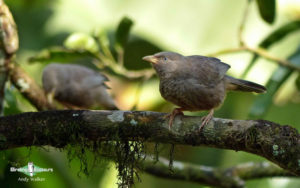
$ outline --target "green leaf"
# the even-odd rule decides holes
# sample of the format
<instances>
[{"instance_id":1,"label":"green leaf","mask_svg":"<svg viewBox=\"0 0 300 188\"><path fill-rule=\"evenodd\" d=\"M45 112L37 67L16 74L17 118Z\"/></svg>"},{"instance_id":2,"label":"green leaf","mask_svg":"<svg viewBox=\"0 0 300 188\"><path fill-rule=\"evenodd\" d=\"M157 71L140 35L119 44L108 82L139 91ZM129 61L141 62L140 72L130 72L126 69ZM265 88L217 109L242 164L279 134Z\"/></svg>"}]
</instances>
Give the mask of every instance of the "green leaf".
<instances>
[{"instance_id":1,"label":"green leaf","mask_svg":"<svg viewBox=\"0 0 300 188\"><path fill-rule=\"evenodd\" d=\"M263 40L259 45L260 47L265 48L266 48L277 42L278 42L286 36L291 33L300 29L300 20L294 20L296 21L292 21L280 27L274 31Z\"/></svg>"},{"instance_id":2,"label":"green leaf","mask_svg":"<svg viewBox=\"0 0 300 188\"><path fill-rule=\"evenodd\" d=\"M273 97L277 91L282 85L290 76L292 74L293 70L289 69L290 68L279 66L273 73L267 84L266 83L267 93L265 94L259 95L255 101L250 111L250 112L249 116L253 118L262 118L266 113L272 103ZM287 59L294 65L300 66L300 45L297 50Z\"/></svg>"},{"instance_id":3,"label":"green leaf","mask_svg":"<svg viewBox=\"0 0 300 188\"><path fill-rule=\"evenodd\" d=\"M296 21L292 21L280 27L267 36L264 40L260 42L259 47L267 49L268 48L272 45L280 41L286 37L286 36L295 31L298 31L300 28L300 20L294 20ZM259 57L258 55L254 55L249 64L245 70L242 76L244 79L254 65L256 61Z\"/></svg>"},{"instance_id":4,"label":"green leaf","mask_svg":"<svg viewBox=\"0 0 300 188\"><path fill-rule=\"evenodd\" d=\"M124 67L130 70L139 70L149 68L151 68L151 64L144 61L142 61L142 57L146 56L144 55L149 55L162 51L159 47L148 41L147 40L136 37L133 37L128 43L126 46L124 56Z\"/></svg>"},{"instance_id":5,"label":"green leaf","mask_svg":"<svg viewBox=\"0 0 300 188\"><path fill-rule=\"evenodd\" d=\"M276 1L274 0L256 0L257 4L259 9L260 15L267 23L272 24L274 22L276 14Z\"/></svg>"},{"instance_id":6,"label":"green leaf","mask_svg":"<svg viewBox=\"0 0 300 188\"><path fill-rule=\"evenodd\" d=\"M87 51L85 51L71 50L60 47L51 47L53 48L43 50L35 56L29 58L29 62L47 62L45 63L52 62L71 62L77 59L92 57L96 57L95 56L94 54Z\"/></svg>"},{"instance_id":7,"label":"green leaf","mask_svg":"<svg viewBox=\"0 0 300 188\"><path fill-rule=\"evenodd\" d=\"M97 70L96 66L91 63L91 59L93 58L97 58L95 54L88 51L85 51L71 50L60 47L54 47L49 49L45 49L35 56L28 59L30 60L27 60L31 63L37 62L41 62L45 64L56 62L57 63L71 63L80 64L91 68Z\"/></svg>"},{"instance_id":8,"label":"green leaf","mask_svg":"<svg viewBox=\"0 0 300 188\"><path fill-rule=\"evenodd\" d=\"M91 36L84 33L72 33L64 42L64 46L69 49L73 50L82 51L88 51L93 53L97 53L99 50L99 48L95 39Z\"/></svg>"},{"instance_id":9,"label":"green leaf","mask_svg":"<svg viewBox=\"0 0 300 188\"><path fill-rule=\"evenodd\" d=\"M116 29L115 40L115 44L118 46L122 47L124 49L129 38L130 30L133 25L133 21L130 19L126 17L124 17L119 24L117 30Z\"/></svg>"}]
</instances>

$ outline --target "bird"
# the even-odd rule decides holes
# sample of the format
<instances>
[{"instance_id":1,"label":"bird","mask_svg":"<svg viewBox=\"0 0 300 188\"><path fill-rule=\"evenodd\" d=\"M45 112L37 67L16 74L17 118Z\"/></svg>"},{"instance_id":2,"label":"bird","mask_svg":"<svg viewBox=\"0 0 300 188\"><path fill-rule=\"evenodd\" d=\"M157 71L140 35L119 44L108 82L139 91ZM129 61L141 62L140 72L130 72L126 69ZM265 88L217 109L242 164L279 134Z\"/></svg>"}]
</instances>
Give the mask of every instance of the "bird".
<instances>
[{"instance_id":1,"label":"bird","mask_svg":"<svg viewBox=\"0 0 300 188\"><path fill-rule=\"evenodd\" d=\"M214 110L223 103L228 91L237 91L261 93L267 92L264 86L245 80L239 79L226 75L226 73L231 66L214 57L209 57L198 55L184 56L175 52L160 52L153 55L149 55L142 58L143 60L151 63L157 74L159 79L159 89L162 97L166 100L180 107L178 108L174 108L172 112L166 116L169 120L169 129L171 129L174 118L179 114L183 115L183 111L209 111L208 115L202 118L202 122L198 130L200 131L205 125L209 123L213 116Z\"/></svg>"},{"instance_id":2,"label":"bird","mask_svg":"<svg viewBox=\"0 0 300 188\"><path fill-rule=\"evenodd\" d=\"M110 88L104 83L109 80L105 75L84 66L72 64L67 64L51 63L45 67L42 74L42 82L44 90L50 103L52 103L53 98L68 107L80 109L85 108L90 108L101 107L108 110L116 110L118 109L113 99L106 90Z\"/></svg>"}]
</instances>

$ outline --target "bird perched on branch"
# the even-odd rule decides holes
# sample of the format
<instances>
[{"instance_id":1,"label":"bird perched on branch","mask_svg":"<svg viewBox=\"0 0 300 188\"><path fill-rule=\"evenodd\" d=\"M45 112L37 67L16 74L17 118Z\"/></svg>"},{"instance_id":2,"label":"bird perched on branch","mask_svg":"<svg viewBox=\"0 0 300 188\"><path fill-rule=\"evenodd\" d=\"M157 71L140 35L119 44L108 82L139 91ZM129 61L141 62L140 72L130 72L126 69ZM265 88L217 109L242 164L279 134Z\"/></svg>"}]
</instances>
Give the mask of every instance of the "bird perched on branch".
<instances>
[{"instance_id":1,"label":"bird perched on branch","mask_svg":"<svg viewBox=\"0 0 300 188\"><path fill-rule=\"evenodd\" d=\"M46 67L43 72L42 79L43 87L51 103L53 98L65 105L65 106L73 108L86 108L103 107L104 109L113 110L117 109L114 101L107 91L108 87L105 83L105 81L108 81L108 78L102 74L86 67L78 65L70 64L62 64L52 63Z\"/></svg>"},{"instance_id":2,"label":"bird perched on branch","mask_svg":"<svg viewBox=\"0 0 300 188\"><path fill-rule=\"evenodd\" d=\"M184 115L182 111L193 111L210 110L209 114L202 119L202 123L199 129L199 131L213 118L214 109L223 103L227 91L240 91L262 93L266 91L265 87L255 83L248 81L234 78L230 76L226 75L226 73L230 66L216 58L196 55L190 56L184 56L180 54L172 52L161 52L153 55L143 57L143 60L150 62L153 66L160 80L160 84L159 86L160 92L163 98L179 106L181 108L175 108L169 116L169 128L171 128L174 119L176 115L180 114Z\"/></svg>"}]
</instances>

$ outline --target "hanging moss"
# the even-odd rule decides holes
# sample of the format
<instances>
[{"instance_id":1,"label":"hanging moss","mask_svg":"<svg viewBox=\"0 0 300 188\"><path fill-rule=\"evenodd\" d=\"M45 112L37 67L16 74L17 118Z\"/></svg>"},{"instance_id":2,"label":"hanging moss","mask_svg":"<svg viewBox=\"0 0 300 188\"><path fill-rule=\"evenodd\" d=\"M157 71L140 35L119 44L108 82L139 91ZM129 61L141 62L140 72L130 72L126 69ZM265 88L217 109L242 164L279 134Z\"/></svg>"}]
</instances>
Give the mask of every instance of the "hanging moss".
<instances>
[{"instance_id":1,"label":"hanging moss","mask_svg":"<svg viewBox=\"0 0 300 188\"><path fill-rule=\"evenodd\" d=\"M155 164L156 163L159 161L159 150L158 152L159 143L156 142L154 146L154 160L153 158Z\"/></svg>"},{"instance_id":2,"label":"hanging moss","mask_svg":"<svg viewBox=\"0 0 300 188\"><path fill-rule=\"evenodd\" d=\"M134 184L134 176L138 177L139 180L138 171L138 163L144 160L145 152L144 147L144 143L139 141L129 141L123 140L121 141L116 141L115 149L118 173L118 179L119 179L118 183L119 187L132 187L130 186Z\"/></svg>"},{"instance_id":3,"label":"hanging moss","mask_svg":"<svg viewBox=\"0 0 300 188\"><path fill-rule=\"evenodd\" d=\"M99 163L108 161L106 159L113 159L116 163L116 167L118 171L118 186L123 188L124 187L131 187L134 183L135 176L139 181L138 168L139 170L138 164L144 159L145 155L145 146L143 141L129 141L123 138L122 130L116 131L114 141L92 141L86 138L83 132L75 128L71 131L75 133L68 137L69 143L64 149L66 150L69 163L73 160L77 158L80 162L80 169L78 173L78 177L82 174L88 176L94 167L98 165ZM87 159L90 153L93 159L93 160Z\"/></svg>"},{"instance_id":4,"label":"hanging moss","mask_svg":"<svg viewBox=\"0 0 300 188\"><path fill-rule=\"evenodd\" d=\"M137 177L139 181L138 170L138 164L143 160L145 155L144 144L143 142L133 141L127 141L123 140L108 142L92 142L84 140L80 140L82 142L75 145L69 145L65 148L67 152L67 156L70 164L71 161L77 158L80 162L80 169L78 175L79 177L82 173L87 176L88 176L94 167L98 165L102 162L106 162L110 156L115 158L116 165L118 172L118 183L119 187L131 187L134 183L134 177ZM88 157L88 153L92 153L93 162L89 162ZM106 158L102 156L108 157Z\"/></svg>"},{"instance_id":5,"label":"hanging moss","mask_svg":"<svg viewBox=\"0 0 300 188\"><path fill-rule=\"evenodd\" d=\"M173 167L174 153L175 145L173 144L171 144L171 146L169 154L169 169L172 174L173 172Z\"/></svg>"}]
</instances>

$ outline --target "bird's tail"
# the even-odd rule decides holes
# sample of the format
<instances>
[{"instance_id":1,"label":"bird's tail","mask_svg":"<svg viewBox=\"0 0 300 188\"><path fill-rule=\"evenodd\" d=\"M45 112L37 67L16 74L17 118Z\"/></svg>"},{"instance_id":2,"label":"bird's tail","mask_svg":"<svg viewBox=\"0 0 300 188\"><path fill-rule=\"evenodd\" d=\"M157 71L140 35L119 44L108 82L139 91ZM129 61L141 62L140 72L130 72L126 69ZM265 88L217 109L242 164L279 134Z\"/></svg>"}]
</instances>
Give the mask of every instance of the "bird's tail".
<instances>
[{"instance_id":1,"label":"bird's tail","mask_svg":"<svg viewBox=\"0 0 300 188\"><path fill-rule=\"evenodd\" d=\"M266 92L266 88L264 86L248 81L234 78L226 75L225 77L226 83L226 90L234 90L238 91L251 92L262 93Z\"/></svg>"}]
</instances>

